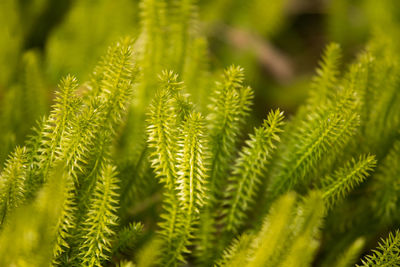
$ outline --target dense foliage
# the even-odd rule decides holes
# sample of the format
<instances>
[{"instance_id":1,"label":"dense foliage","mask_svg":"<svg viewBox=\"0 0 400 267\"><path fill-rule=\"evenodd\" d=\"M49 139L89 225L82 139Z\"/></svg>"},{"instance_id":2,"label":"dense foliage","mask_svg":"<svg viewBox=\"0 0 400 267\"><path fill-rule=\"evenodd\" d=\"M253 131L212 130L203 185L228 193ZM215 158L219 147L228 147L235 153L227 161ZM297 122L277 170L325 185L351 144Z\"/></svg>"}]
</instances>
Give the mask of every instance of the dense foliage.
<instances>
[{"instance_id":1,"label":"dense foliage","mask_svg":"<svg viewBox=\"0 0 400 267\"><path fill-rule=\"evenodd\" d=\"M27 25L53 5L51 1L37 0L28 4L23 1L3 0L0 6L0 32L4 37L0 45L2 71L0 75L0 161L3 165L0 170L0 266L283 266L400 266L400 209L400 49L395 37L399 29L389 0L378 2L383 14L372 13L371 1L364 0L362 7L370 17L386 26L384 31L369 26L371 33L363 48L350 61L338 43L327 44L313 78L307 82L307 97L294 114L283 109L262 107L264 120L258 121L254 111L261 93L247 85L244 68L234 65L226 66L223 71L212 65L207 33L220 19L231 25L241 25L272 37L284 23L284 1L272 1L270 7L262 0L251 0L247 6L241 1L206 1L198 4L189 0L97 1L59 1L71 5L67 18L48 37L44 53L29 48L35 44L35 32ZM330 23L338 23L338 11L345 8L346 2L340 0L331 5ZM115 39L92 70L87 70L97 54L110 39ZM72 70L77 75L65 74L54 92L48 92L56 76ZM92 30L86 22L102 16L101 31ZM336 32L345 46L355 41ZM390 14L394 20L389 22L382 17ZM223 11L227 6L233 10L231 15ZM238 30L226 29L228 35ZM132 37L119 37L129 32ZM261 20L268 13L272 18Z\"/></svg>"}]
</instances>

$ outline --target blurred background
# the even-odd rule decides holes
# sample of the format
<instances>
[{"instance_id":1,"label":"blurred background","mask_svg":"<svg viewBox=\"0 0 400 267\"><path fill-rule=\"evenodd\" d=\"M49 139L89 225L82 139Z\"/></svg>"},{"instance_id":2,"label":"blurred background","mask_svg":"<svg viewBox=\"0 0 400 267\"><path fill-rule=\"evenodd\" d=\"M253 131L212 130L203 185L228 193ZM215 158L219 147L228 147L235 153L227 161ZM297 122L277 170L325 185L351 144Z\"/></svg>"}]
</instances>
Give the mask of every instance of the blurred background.
<instances>
[{"instance_id":1,"label":"blurred background","mask_svg":"<svg viewBox=\"0 0 400 267\"><path fill-rule=\"evenodd\" d=\"M254 120L258 121L265 116L267 108L281 107L288 114L292 114L306 97L310 79L314 72L323 49L328 42L337 42L342 46L344 53L343 63L352 61L368 40L373 31L391 32L394 38L398 38L398 25L400 18L400 1L396 0L198 0L196 13L197 19L196 29L205 40L204 44L209 58L207 62L210 73L215 73L232 64L241 65L245 70L247 83L255 90ZM129 35L135 39L140 34L141 24L140 0L0 0L0 135L1 149L0 162L4 161L9 149L23 142L36 120L47 113L51 104L52 95L60 78L69 73L73 74L81 81L88 80L96 64L111 43L121 37ZM13 103L12 108L4 103ZM35 105L27 105L28 101Z\"/></svg>"}]
</instances>

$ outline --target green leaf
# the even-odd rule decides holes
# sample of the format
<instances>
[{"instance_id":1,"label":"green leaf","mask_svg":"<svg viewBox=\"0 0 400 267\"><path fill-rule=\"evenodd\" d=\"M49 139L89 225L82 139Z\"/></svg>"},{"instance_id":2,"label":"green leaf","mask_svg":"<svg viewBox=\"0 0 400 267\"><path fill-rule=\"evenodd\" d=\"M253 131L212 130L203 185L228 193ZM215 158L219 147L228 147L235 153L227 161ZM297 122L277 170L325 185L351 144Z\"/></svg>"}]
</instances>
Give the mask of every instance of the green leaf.
<instances>
[{"instance_id":1,"label":"green leaf","mask_svg":"<svg viewBox=\"0 0 400 267\"><path fill-rule=\"evenodd\" d=\"M233 169L233 174L229 179L229 185L226 191L226 198L223 209L225 230L235 232L242 226L246 218L246 213L250 208L249 206L254 202L258 189L261 183L261 178L265 169L266 165L271 157L273 152L276 148L276 143L280 141L279 134L282 130L283 120L283 114L279 109L269 113L268 117L264 122L262 127L255 129L255 134L250 136L250 140L247 141L237 160Z\"/></svg>"},{"instance_id":2,"label":"green leaf","mask_svg":"<svg viewBox=\"0 0 400 267\"><path fill-rule=\"evenodd\" d=\"M109 259L111 250L111 242L115 234L114 228L117 224L118 218L116 214L118 205L118 180L117 180L115 167L108 165L103 167L100 176L99 176L92 196L90 200L90 206L84 222L83 228L80 234L81 238L80 251L79 257L80 261L83 266L102 266L104 262Z\"/></svg>"},{"instance_id":3,"label":"green leaf","mask_svg":"<svg viewBox=\"0 0 400 267\"><path fill-rule=\"evenodd\" d=\"M362 265L355 265L361 267L361 266L368 267L383 267L396 266L400 266L400 235L398 229L394 234L390 233L387 239L383 240L376 249L372 250L373 254L368 255L364 257L362 261Z\"/></svg>"}]
</instances>

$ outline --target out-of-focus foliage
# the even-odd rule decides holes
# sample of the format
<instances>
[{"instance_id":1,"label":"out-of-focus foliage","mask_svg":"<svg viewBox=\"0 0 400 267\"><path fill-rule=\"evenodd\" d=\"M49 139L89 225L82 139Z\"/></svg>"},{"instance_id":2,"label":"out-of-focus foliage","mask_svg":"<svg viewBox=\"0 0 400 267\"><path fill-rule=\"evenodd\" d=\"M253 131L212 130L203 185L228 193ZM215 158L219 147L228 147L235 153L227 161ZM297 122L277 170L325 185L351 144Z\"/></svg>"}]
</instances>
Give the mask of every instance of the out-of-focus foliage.
<instances>
[{"instance_id":1,"label":"out-of-focus foliage","mask_svg":"<svg viewBox=\"0 0 400 267\"><path fill-rule=\"evenodd\" d=\"M106 1L101 0L99 1L75 1L63 20L48 38L46 45L45 56L47 71L49 76L53 81L57 81L60 77L72 72L77 74L77 78L87 79L90 73L88 66L94 66L100 56L111 42L122 36L133 34L138 31L134 27L137 20L137 10L133 1L127 0ZM76 55L81 55L78 61ZM64 54L59 52L64 50Z\"/></svg>"},{"instance_id":2,"label":"out-of-focus foliage","mask_svg":"<svg viewBox=\"0 0 400 267\"><path fill-rule=\"evenodd\" d=\"M395 0L319 1L273 0L232 1L152 0L59 0L2 0L0 4L0 191L0 266L284 266L399 266L400 181L400 50L399 43L400 23L399 3ZM323 47L322 59L316 63Z\"/></svg>"}]
</instances>

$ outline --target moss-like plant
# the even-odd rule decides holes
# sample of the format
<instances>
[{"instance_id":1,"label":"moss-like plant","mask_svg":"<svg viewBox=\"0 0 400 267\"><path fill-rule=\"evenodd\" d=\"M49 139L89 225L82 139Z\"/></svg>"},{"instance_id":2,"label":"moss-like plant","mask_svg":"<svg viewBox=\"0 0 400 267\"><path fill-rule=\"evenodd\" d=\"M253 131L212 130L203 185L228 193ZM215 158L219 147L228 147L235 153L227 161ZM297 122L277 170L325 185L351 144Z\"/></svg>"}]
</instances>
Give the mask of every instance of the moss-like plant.
<instances>
[{"instance_id":1,"label":"moss-like plant","mask_svg":"<svg viewBox=\"0 0 400 267\"><path fill-rule=\"evenodd\" d=\"M252 106L256 94L246 83L243 67L232 65L219 73L208 68L207 45L201 33L196 2L191 0L173 1L142 0L140 4L140 32L133 38L125 37L111 45L85 82L72 75L64 76L55 92L49 115L44 114L49 96L44 89L43 72L34 52L24 55L21 75L1 101L1 156L13 150L5 161L0 176L0 266L269 266L273 267L320 266L400 266L400 235L396 228L399 222L400 168L400 51L385 34L377 33L346 69L342 65L342 51L338 44L329 44L325 50L315 76L310 82L308 98L294 115L277 108L265 111L263 122L258 122L252 114ZM367 256L360 256L384 236L388 236Z\"/></svg>"}]
</instances>

